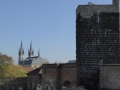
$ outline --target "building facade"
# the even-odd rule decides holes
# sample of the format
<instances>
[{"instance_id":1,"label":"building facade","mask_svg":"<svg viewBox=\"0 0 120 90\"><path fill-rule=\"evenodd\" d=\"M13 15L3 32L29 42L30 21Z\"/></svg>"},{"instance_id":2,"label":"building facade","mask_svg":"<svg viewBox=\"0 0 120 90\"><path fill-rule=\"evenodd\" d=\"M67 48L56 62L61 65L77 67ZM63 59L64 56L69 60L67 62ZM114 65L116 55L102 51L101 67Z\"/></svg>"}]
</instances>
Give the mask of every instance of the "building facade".
<instances>
[{"instance_id":1,"label":"building facade","mask_svg":"<svg viewBox=\"0 0 120 90\"><path fill-rule=\"evenodd\" d=\"M42 67L42 89L45 90L62 90L62 86L66 87L67 86L71 85L76 84L76 64L74 63L68 63L66 64L43 64Z\"/></svg>"},{"instance_id":2,"label":"building facade","mask_svg":"<svg viewBox=\"0 0 120 90\"><path fill-rule=\"evenodd\" d=\"M42 70L40 66L39 68L37 68L32 71L28 73L27 74L27 90L41 90L42 78Z\"/></svg>"},{"instance_id":3,"label":"building facade","mask_svg":"<svg viewBox=\"0 0 120 90\"><path fill-rule=\"evenodd\" d=\"M18 65L20 65L24 67L31 67L35 69L36 68L40 67L42 64L47 63L48 63L48 60L41 57L40 54L39 49L38 52L38 56L34 56L34 52L32 48L32 42L30 45L30 49L28 51L28 57L26 58L24 58L24 50L22 45L22 41L21 43L18 55L19 55L18 58L19 56Z\"/></svg>"},{"instance_id":4,"label":"building facade","mask_svg":"<svg viewBox=\"0 0 120 90\"><path fill-rule=\"evenodd\" d=\"M90 3L87 4L89 5L78 5L77 9L76 10L76 55L77 73L77 84L85 86L86 89L87 87L87 90L97 90L99 86L99 65L100 63L107 64L115 64L120 63L119 42L120 38L119 31L119 0L113 0L113 4L111 5L97 5Z\"/></svg>"}]
</instances>

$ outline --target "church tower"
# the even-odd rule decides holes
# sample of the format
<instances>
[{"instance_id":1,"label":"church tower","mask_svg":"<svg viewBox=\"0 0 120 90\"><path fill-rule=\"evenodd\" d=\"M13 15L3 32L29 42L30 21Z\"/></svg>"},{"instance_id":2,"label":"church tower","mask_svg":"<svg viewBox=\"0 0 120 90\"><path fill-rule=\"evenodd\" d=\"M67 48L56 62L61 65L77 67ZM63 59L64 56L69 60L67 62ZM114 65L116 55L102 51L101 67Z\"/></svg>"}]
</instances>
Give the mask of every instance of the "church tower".
<instances>
[{"instance_id":1,"label":"church tower","mask_svg":"<svg viewBox=\"0 0 120 90\"><path fill-rule=\"evenodd\" d=\"M22 46L22 40L21 43L18 54L19 55L19 59L18 64L20 64L20 60L21 62L24 58L24 50Z\"/></svg>"},{"instance_id":2,"label":"church tower","mask_svg":"<svg viewBox=\"0 0 120 90\"><path fill-rule=\"evenodd\" d=\"M30 51L28 48L28 57L33 57L34 56L34 52L32 48L32 41L30 45Z\"/></svg>"}]
</instances>

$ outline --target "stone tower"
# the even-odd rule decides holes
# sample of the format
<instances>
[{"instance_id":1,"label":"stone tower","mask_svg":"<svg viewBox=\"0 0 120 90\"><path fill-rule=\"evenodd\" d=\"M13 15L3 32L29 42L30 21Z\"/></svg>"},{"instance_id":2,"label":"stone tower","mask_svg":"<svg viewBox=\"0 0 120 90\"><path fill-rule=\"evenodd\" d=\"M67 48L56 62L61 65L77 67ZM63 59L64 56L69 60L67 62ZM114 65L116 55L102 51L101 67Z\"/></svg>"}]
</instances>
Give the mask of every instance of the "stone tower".
<instances>
[{"instance_id":1,"label":"stone tower","mask_svg":"<svg viewBox=\"0 0 120 90\"><path fill-rule=\"evenodd\" d=\"M99 65L102 64L116 64L120 63L119 44L119 11L118 4L119 0L113 0L113 4L111 5L97 5L93 4L85 5L79 5L76 10L76 57L77 63L76 61L77 67L77 84L85 86L86 89L87 87L87 90L98 90L99 80Z\"/></svg>"},{"instance_id":2,"label":"stone tower","mask_svg":"<svg viewBox=\"0 0 120 90\"><path fill-rule=\"evenodd\" d=\"M19 56L18 64L20 64L20 60L21 62L24 58L24 50L22 44L22 40L21 43L18 54Z\"/></svg>"},{"instance_id":3,"label":"stone tower","mask_svg":"<svg viewBox=\"0 0 120 90\"><path fill-rule=\"evenodd\" d=\"M28 57L33 57L34 56L34 52L32 48L32 41L30 45L30 51L28 48Z\"/></svg>"}]
</instances>

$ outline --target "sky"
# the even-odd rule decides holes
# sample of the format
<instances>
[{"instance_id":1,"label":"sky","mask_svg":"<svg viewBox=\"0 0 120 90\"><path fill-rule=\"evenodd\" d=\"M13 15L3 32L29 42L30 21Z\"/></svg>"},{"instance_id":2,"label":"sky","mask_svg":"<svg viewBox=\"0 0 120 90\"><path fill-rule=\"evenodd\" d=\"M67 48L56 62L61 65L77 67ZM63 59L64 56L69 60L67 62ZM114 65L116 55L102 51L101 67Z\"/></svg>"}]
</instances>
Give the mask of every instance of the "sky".
<instances>
[{"instance_id":1,"label":"sky","mask_svg":"<svg viewBox=\"0 0 120 90\"><path fill-rule=\"evenodd\" d=\"M20 46L22 40L23 47L25 53L24 58L28 57L28 49L30 48L30 44L32 41L32 46L34 50L34 55L37 56L38 54L38 49L40 49L40 55L42 58L46 58L50 63L59 62L67 63L70 60L76 60L76 30L75 26L76 16L76 9L78 5L84 5L89 3L87 2L91 2L95 4L112 4L112 0L0 0L0 52L9 56L13 57L14 63L18 65L18 53Z\"/></svg>"}]
</instances>

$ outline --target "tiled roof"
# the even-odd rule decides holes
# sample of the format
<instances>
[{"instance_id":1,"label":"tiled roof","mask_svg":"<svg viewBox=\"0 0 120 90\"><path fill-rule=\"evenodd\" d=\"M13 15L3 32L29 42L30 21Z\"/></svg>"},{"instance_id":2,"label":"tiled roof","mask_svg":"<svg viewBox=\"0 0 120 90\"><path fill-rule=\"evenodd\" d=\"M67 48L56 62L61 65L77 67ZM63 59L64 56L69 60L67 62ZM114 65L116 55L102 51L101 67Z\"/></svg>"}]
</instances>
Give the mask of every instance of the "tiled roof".
<instances>
[{"instance_id":1,"label":"tiled roof","mask_svg":"<svg viewBox=\"0 0 120 90\"><path fill-rule=\"evenodd\" d=\"M37 68L33 70L32 71L27 73L27 75L32 75L41 74L41 70L42 70L40 66L39 68Z\"/></svg>"},{"instance_id":2,"label":"tiled roof","mask_svg":"<svg viewBox=\"0 0 120 90\"><path fill-rule=\"evenodd\" d=\"M25 71L29 72L33 70L35 70L31 67L22 67Z\"/></svg>"},{"instance_id":3,"label":"tiled roof","mask_svg":"<svg viewBox=\"0 0 120 90\"><path fill-rule=\"evenodd\" d=\"M46 60L48 59L44 59L40 57L36 56L34 57L26 58L25 60L21 61L20 60L20 65L31 65L36 64L37 65L42 64L49 61Z\"/></svg>"},{"instance_id":4,"label":"tiled roof","mask_svg":"<svg viewBox=\"0 0 120 90\"><path fill-rule=\"evenodd\" d=\"M16 67L23 68L23 70L27 71L28 72L32 71L33 70L35 69L31 67L23 67L20 65L15 65Z\"/></svg>"},{"instance_id":5,"label":"tiled roof","mask_svg":"<svg viewBox=\"0 0 120 90\"><path fill-rule=\"evenodd\" d=\"M31 64L42 64L49 61L46 60L48 59L44 59L40 57L39 57L31 62L33 63Z\"/></svg>"}]
</instances>

